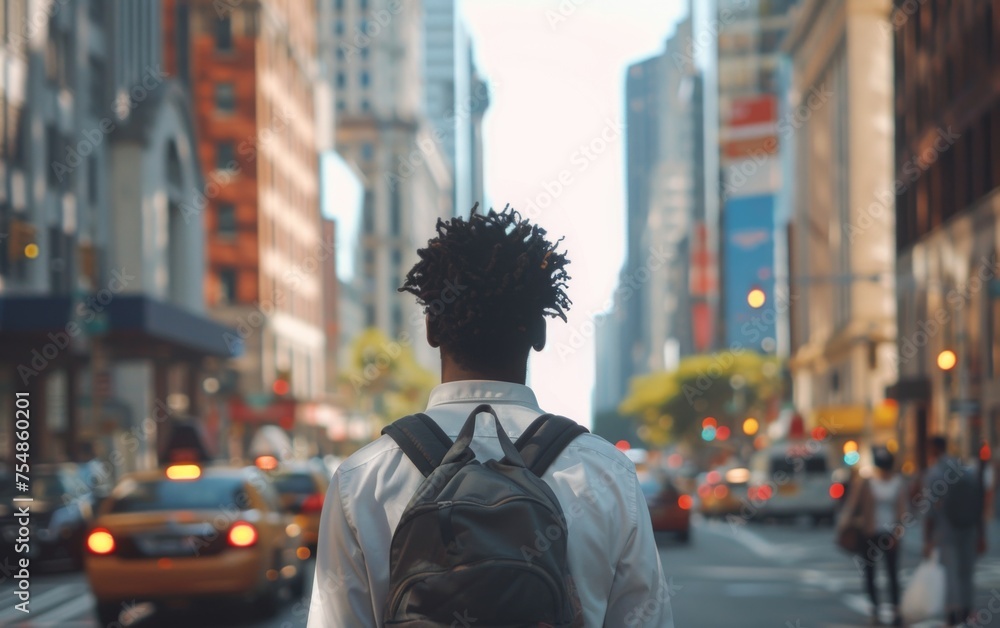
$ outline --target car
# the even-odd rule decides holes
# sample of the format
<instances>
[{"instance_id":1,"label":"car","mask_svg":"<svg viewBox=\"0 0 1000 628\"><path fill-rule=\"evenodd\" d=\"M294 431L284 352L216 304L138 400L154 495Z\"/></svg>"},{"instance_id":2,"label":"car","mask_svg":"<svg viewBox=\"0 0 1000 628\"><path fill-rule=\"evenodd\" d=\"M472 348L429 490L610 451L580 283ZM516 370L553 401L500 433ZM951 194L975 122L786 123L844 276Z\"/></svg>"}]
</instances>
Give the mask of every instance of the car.
<instances>
[{"instance_id":1,"label":"car","mask_svg":"<svg viewBox=\"0 0 1000 628\"><path fill-rule=\"evenodd\" d=\"M723 518L728 516L741 514L743 508L747 485L750 474L748 469L740 467L735 467L727 469L723 468L713 470L700 476L697 491L699 499L699 511L705 518Z\"/></svg>"},{"instance_id":2,"label":"car","mask_svg":"<svg viewBox=\"0 0 1000 628\"><path fill-rule=\"evenodd\" d=\"M752 456L750 465L751 480L747 490L748 501L754 518L792 519L804 516L811 518L815 524L834 521L837 505L832 492L832 457L826 445L820 441L810 440L802 442L779 443L758 451Z\"/></svg>"},{"instance_id":3,"label":"car","mask_svg":"<svg viewBox=\"0 0 1000 628\"><path fill-rule=\"evenodd\" d=\"M33 465L30 482L32 502L30 512L31 543L27 544L27 558L41 562L62 561L75 568L81 568L83 560L83 542L93 516L96 503L94 488L85 478L80 467L70 463L47 465ZM0 475L0 534L3 538L5 552L13 552L20 527L12 501L16 495L14 478L9 473ZM4 558L14 561L16 555L8 553Z\"/></svg>"},{"instance_id":4,"label":"car","mask_svg":"<svg viewBox=\"0 0 1000 628\"><path fill-rule=\"evenodd\" d=\"M301 541L288 513L282 510L278 494L271 480L256 467L213 466L203 463L173 463L163 469L135 472L123 478L101 505L86 540L85 574L96 600L96 615L103 626L116 623L124 603L147 602L168 609L229 600L255 605L259 615L273 615L281 589L288 588L293 595L301 595L304 588L303 560L296 553Z\"/></svg>"},{"instance_id":5,"label":"car","mask_svg":"<svg viewBox=\"0 0 1000 628\"><path fill-rule=\"evenodd\" d=\"M272 479L278 492L283 508L294 514L294 522L301 528L301 537L306 557L315 554L319 534L320 518L329 482L325 472L325 467L305 462L290 461L280 462L268 456L256 459L256 465L264 470Z\"/></svg>"},{"instance_id":6,"label":"car","mask_svg":"<svg viewBox=\"0 0 1000 628\"><path fill-rule=\"evenodd\" d=\"M639 476L640 487L645 497L654 532L673 532L681 542L690 542L690 511L693 504L693 498L678 489L674 481L669 475L660 473L651 472Z\"/></svg>"}]
</instances>

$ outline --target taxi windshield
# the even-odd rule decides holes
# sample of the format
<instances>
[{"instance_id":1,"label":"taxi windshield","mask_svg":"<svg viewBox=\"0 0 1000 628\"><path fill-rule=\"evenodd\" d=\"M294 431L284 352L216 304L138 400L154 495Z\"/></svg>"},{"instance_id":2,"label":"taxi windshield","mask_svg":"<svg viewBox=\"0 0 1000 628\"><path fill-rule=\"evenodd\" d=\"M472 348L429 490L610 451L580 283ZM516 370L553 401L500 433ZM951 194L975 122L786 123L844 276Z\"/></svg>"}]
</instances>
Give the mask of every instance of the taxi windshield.
<instances>
[{"instance_id":1,"label":"taxi windshield","mask_svg":"<svg viewBox=\"0 0 1000 628\"><path fill-rule=\"evenodd\" d=\"M280 473L273 476L277 490L281 493L286 494L290 493L299 494L311 494L317 492L317 487L314 478L308 473L303 473L292 472L288 473Z\"/></svg>"},{"instance_id":2,"label":"taxi windshield","mask_svg":"<svg viewBox=\"0 0 1000 628\"><path fill-rule=\"evenodd\" d=\"M203 477L193 481L173 481L164 479L136 482L120 495L116 495L110 509L110 513L129 513L149 511L212 509L246 503L243 480L236 478Z\"/></svg>"}]
</instances>

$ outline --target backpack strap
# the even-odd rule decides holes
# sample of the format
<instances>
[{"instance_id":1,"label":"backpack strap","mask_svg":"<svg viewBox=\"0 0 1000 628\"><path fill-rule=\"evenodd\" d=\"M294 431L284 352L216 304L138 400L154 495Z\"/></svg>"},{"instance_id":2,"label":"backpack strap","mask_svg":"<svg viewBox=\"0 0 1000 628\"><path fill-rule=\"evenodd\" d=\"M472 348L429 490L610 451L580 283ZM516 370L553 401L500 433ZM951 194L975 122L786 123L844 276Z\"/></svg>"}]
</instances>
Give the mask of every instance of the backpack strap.
<instances>
[{"instance_id":1,"label":"backpack strap","mask_svg":"<svg viewBox=\"0 0 1000 628\"><path fill-rule=\"evenodd\" d=\"M390 437L397 443L405 455L409 458L425 477L429 476L441 463L445 456L454 444L437 423L425 414L420 413L401 418L384 428L380 433Z\"/></svg>"},{"instance_id":2,"label":"backpack strap","mask_svg":"<svg viewBox=\"0 0 1000 628\"><path fill-rule=\"evenodd\" d=\"M544 414L536 419L517 440L515 447L520 451L526 467L540 478L552 463L572 440L581 434L590 432L587 428L568 418L551 414Z\"/></svg>"}]
</instances>

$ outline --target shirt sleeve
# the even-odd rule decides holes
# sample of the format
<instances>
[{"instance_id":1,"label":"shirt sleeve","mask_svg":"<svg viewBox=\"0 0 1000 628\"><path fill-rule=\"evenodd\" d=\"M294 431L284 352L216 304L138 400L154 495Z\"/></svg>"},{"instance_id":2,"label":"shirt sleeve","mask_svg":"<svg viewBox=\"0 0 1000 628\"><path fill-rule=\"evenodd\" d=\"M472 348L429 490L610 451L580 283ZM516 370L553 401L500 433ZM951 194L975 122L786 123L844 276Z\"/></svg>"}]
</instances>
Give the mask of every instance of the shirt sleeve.
<instances>
[{"instance_id":1,"label":"shirt sleeve","mask_svg":"<svg viewBox=\"0 0 1000 628\"><path fill-rule=\"evenodd\" d=\"M630 501L630 526L624 548L617 564L608 603L604 624L607 628L674 628L670 599L675 592L673 583L667 581L663 571L649 516L639 516L637 504L646 504L635 474L631 473L632 495Z\"/></svg>"},{"instance_id":2,"label":"shirt sleeve","mask_svg":"<svg viewBox=\"0 0 1000 628\"><path fill-rule=\"evenodd\" d=\"M308 628L337 628L348 625L363 628L377 628L378 622L372 603L366 566L355 528L345 507L341 489L342 478L339 472L334 474L324 505L320 524L315 575L308 619Z\"/></svg>"}]
</instances>

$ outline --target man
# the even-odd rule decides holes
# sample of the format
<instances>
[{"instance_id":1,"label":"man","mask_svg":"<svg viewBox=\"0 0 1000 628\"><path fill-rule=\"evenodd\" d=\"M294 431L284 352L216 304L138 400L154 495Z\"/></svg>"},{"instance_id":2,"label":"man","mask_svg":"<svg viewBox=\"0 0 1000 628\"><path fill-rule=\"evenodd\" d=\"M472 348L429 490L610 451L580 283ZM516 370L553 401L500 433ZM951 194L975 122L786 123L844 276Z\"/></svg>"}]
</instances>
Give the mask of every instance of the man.
<instances>
[{"instance_id":1,"label":"man","mask_svg":"<svg viewBox=\"0 0 1000 628\"><path fill-rule=\"evenodd\" d=\"M567 260L545 236L546 231L523 220L516 211L507 210L437 222L437 234L419 254L420 261L412 268L400 290L414 294L425 310L427 343L440 350L442 383L431 392L426 412L454 441L470 411L485 402L491 405L513 441L542 413L531 389L525 386L529 350L542 350L546 341L545 316L565 318L570 302L565 293ZM569 572L576 584L585 626L669 628L673 626L669 595L645 503L632 462L602 438L585 433L571 442L543 475L565 513L568 530ZM402 513L424 478L389 436L383 436L348 458L335 472L322 515L314 590L309 613L309 628L380 627L388 590L390 541ZM472 447L479 461L504 457L495 433L477 429ZM455 626L476 625L460 617ZM488 625L489 618L476 618L480 625Z\"/></svg>"},{"instance_id":2,"label":"man","mask_svg":"<svg viewBox=\"0 0 1000 628\"><path fill-rule=\"evenodd\" d=\"M924 483L924 494L937 498L925 520L924 557L930 556L933 549L937 549L939 560L945 571L946 579L946 610L948 626L958 626L970 617L974 593L973 580L977 552L982 545L983 528L981 495L966 495L972 481L971 491L981 491L978 484L978 473L963 467L957 459L947 455L947 440L941 436L933 436L928 443L928 467ZM955 523L960 519L955 511L964 508L973 508L970 524Z\"/></svg>"}]
</instances>

